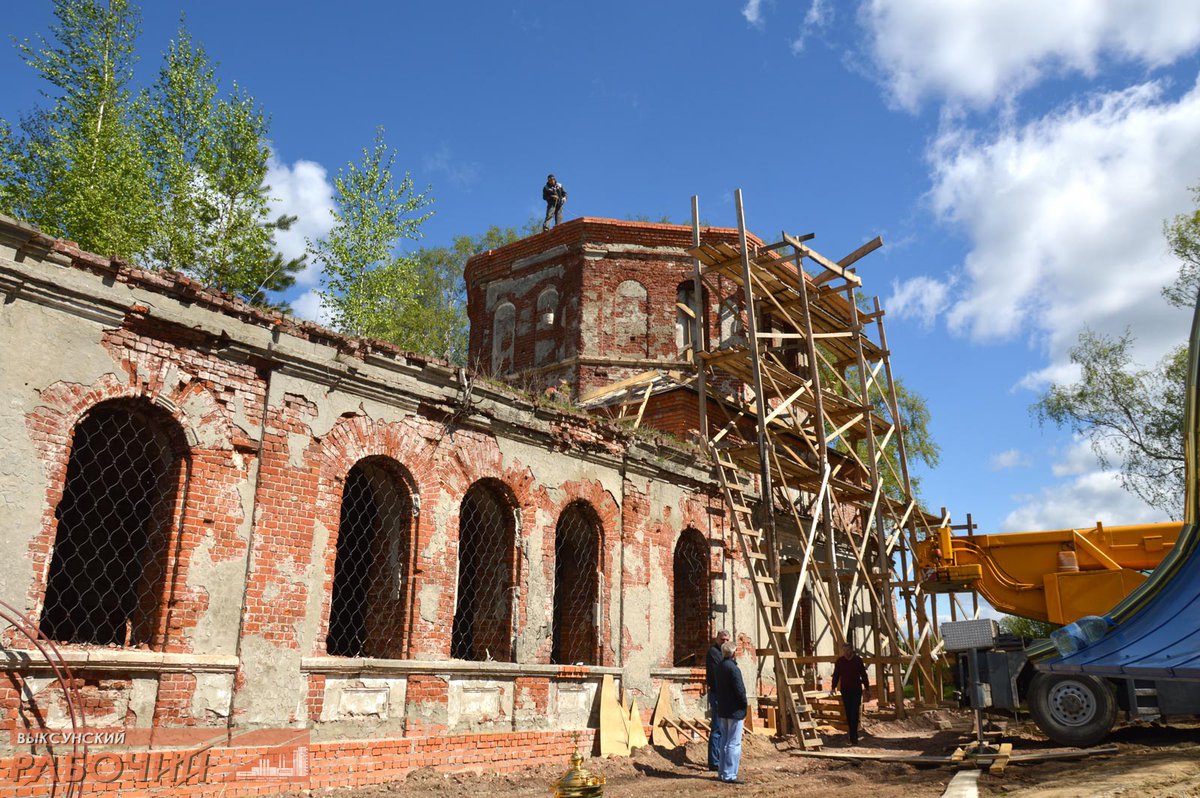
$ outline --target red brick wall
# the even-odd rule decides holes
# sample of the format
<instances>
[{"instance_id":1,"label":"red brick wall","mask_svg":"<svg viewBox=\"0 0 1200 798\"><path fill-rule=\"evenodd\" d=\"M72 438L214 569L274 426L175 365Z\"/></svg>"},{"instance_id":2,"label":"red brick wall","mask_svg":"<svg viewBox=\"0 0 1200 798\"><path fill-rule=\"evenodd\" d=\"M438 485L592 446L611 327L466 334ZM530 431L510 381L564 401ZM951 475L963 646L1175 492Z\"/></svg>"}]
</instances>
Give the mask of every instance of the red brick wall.
<instances>
[{"instance_id":1,"label":"red brick wall","mask_svg":"<svg viewBox=\"0 0 1200 798\"><path fill-rule=\"evenodd\" d=\"M549 231L470 258L465 271L470 324L469 362L484 373L492 373L494 310L505 301L515 306L515 332L512 361L495 376L518 374L542 366L537 356L538 345L553 335L557 340L553 348L560 359L589 358L677 361L676 303L678 287L693 280L693 263L682 251L691 246L691 227L582 217L565 223ZM628 366L574 365L565 371L540 368L537 374L512 377L513 381L538 391L565 378L581 393L645 370L645 364ZM707 339L714 344L720 339L719 306L722 299L738 295L733 285L721 280L715 289L705 288ZM553 330L538 326L537 298L550 287L559 293ZM736 243L737 231L726 228L705 228L701 240ZM678 255L638 251L638 248L678 248ZM547 254L547 259L513 268L517 261ZM601 257L588 254L606 252L606 247L630 249ZM762 243L750 236L752 247Z\"/></svg>"}]
</instances>

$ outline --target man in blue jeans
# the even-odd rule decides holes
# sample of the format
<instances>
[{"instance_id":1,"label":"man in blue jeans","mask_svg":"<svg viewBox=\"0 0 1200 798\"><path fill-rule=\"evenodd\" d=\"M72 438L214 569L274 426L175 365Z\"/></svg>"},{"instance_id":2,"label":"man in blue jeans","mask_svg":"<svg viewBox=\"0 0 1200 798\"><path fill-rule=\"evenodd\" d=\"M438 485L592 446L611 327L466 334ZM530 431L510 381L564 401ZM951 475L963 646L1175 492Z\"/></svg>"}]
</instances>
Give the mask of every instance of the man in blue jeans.
<instances>
[{"instance_id":1,"label":"man in blue jeans","mask_svg":"<svg viewBox=\"0 0 1200 798\"><path fill-rule=\"evenodd\" d=\"M721 649L723 645L731 639L728 630L721 630L717 632L715 641L708 651L706 663L706 680L711 726L708 751L708 769L716 772L719 768L721 749L721 737L716 702L717 677L724 655Z\"/></svg>"},{"instance_id":2,"label":"man in blue jeans","mask_svg":"<svg viewBox=\"0 0 1200 798\"><path fill-rule=\"evenodd\" d=\"M743 726L747 709L746 693L741 671L736 662L737 649L733 642L725 642L722 647L724 658L718 671L717 686L717 712L719 720L722 747L718 775L722 782L739 784L743 782L737 778L740 761Z\"/></svg>"}]
</instances>

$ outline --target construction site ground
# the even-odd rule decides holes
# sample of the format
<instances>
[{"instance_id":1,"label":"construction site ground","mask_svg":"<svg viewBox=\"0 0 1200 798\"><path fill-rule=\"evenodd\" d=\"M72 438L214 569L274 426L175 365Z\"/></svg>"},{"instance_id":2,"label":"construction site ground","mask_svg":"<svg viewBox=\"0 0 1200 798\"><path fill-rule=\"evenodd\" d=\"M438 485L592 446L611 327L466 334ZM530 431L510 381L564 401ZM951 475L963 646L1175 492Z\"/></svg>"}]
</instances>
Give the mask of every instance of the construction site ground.
<instances>
[{"instance_id":1,"label":"construction site ground","mask_svg":"<svg viewBox=\"0 0 1200 798\"><path fill-rule=\"evenodd\" d=\"M942 795L957 769L951 766L922 766L866 760L848 761L804 757L784 741L748 733L744 742L741 774L744 785L722 785L706 767L706 742L697 741L673 750L644 747L628 758L587 760L587 770L606 776L606 798L662 796L786 796L800 798L912 798ZM982 773L977 784L979 796L1051 796L1055 798L1200 796L1200 725L1172 727L1143 726L1118 729L1107 742L1118 746L1116 754L1027 763L1011 762L1002 774ZM825 751L870 754L947 756L972 739L970 715L941 709L901 721L867 721L859 746L850 746L844 734L827 734ZM551 786L568 767L537 767L515 774L412 772L404 782L326 793L341 798L401 798L409 796L465 797L470 796L549 796ZM1010 724L1005 740L1014 743L1013 755L1066 751L1042 737L1031 724Z\"/></svg>"}]
</instances>

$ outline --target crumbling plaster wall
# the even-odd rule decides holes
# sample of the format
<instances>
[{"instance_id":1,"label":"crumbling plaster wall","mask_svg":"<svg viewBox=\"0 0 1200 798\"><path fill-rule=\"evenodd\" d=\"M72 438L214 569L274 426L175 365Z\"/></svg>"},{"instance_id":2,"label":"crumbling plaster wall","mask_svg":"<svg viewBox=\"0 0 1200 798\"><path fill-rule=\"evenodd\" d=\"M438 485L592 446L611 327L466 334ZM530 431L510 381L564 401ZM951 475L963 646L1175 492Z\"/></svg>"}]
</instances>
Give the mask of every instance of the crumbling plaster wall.
<instances>
[{"instance_id":1,"label":"crumbling plaster wall","mask_svg":"<svg viewBox=\"0 0 1200 798\"><path fill-rule=\"evenodd\" d=\"M0 287L10 298L0 309L0 326L11 344L0 351L7 405L0 418L0 489L10 520L0 539L22 565L0 571L0 596L38 617L73 428L91 406L111 398L139 398L166 410L186 435L192 466L190 491L179 522L179 578L164 652L65 646L82 675L121 693L117 703L139 724L330 725L330 730L371 728L380 733L586 725L601 674L610 672L651 707L656 687L651 671L670 667L672 550L679 532L689 524L720 541L727 538L709 476L688 454L623 438L590 419L538 408L517 396L475 384L470 408L461 403L466 388L451 368L389 350L367 350L311 326L276 321L182 282L107 262L0 219ZM416 490L414 624L405 665L328 657L324 655L342 479L356 461L371 454L393 457L410 475ZM511 490L519 506L520 598L514 665L449 662L449 630L454 614L458 511L465 489L480 478L498 478ZM579 498L593 506L602 525L600 665L583 669L548 665L555 523L564 506ZM745 572L728 552L713 561L727 572L713 587L738 594L722 604L737 617L753 618L752 596L729 586L744 582ZM56 357L29 357L50 345Z\"/></svg>"}]
</instances>

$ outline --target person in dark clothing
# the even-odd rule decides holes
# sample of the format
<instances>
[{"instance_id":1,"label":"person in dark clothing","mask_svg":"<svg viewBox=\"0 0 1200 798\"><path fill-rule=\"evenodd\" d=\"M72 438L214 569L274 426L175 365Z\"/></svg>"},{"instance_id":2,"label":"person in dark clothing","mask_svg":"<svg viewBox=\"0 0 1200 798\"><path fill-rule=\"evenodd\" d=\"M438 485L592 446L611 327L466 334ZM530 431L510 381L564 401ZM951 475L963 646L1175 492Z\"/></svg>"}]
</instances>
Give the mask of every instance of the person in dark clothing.
<instances>
[{"instance_id":1,"label":"person in dark clothing","mask_svg":"<svg viewBox=\"0 0 1200 798\"><path fill-rule=\"evenodd\" d=\"M723 659L717 671L716 700L718 721L721 728L721 754L718 769L718 778L726 783L742 783L737 777L740 761L743 726L747 711L747 698L741 671L736 662L737 647L733 642L727 642L722 645Z\"/></svg>"},{"instance_id":2,"label":"person in dark clothing","mask_svg":"<svg viewBox=\"0 0 1200 798\"><path fill-rule=\"evenodd\" d=\"M870 685L866 666L851 644L846 642L843 646L842 655L836 660L831 685L833 689L840 689L841 697L849 729L849 737L851 744L858 744L860 713L863 691L869 689Z\"/></svg>"},{"instance_id":3,"label":"person in dark clothing","mask_svg":"<svg viewBox=\"0 0 1200 798\"><path fill-rule=\"evenodd\" d=\"M543 233L549 229L551 218L556 226L561 222L562 208L567 198L567 193L564 187L556 181L555 175L550 174L543 189L543 198L547 205L546 213L542 229Z\"/></svg>"},{"instance_id":4,"label":"person in dark clothing","mask_svg":"<svg viewBox=\"0 0 1200 798\"><path fill-rule=\"evenodd\" d=\"M720 629L717 633L714 643L708 651L706 663L706 681L711 724L708 753L708 762L709 770L715 771L719 769L721 750L721 739L716 702L717 677L724 658L722 646L731 639L728 631Z\"/></svg>"}]
</instances>

